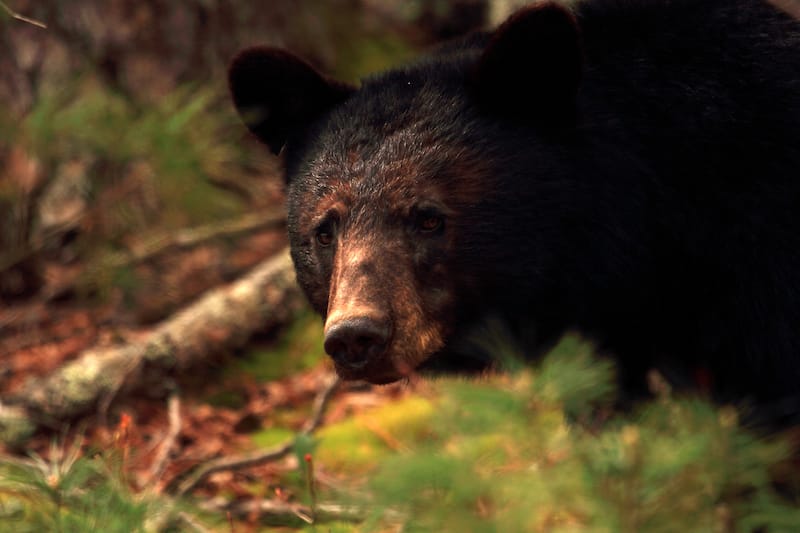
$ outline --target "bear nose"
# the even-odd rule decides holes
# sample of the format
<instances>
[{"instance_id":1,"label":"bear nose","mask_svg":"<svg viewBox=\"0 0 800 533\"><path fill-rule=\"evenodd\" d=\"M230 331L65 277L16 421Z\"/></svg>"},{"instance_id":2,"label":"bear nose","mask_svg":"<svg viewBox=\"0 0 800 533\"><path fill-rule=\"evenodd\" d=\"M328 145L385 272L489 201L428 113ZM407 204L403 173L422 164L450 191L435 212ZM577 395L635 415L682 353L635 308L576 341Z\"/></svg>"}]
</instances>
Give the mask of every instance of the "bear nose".
<instances>
[{"instance_id":1,"label":"bear nose","mask_svg":"<svg viewBox=\"0 0 800 533\"><path fill-rule=\"evenodd\" d=\"M368 362L382 355L388 342L390 333L388 324L365 317L343 319L327 328L325 335L324 344L325 351L333 358L336 363L350 370L359 370L366 366Z\"/></svg>"}]
</instances>

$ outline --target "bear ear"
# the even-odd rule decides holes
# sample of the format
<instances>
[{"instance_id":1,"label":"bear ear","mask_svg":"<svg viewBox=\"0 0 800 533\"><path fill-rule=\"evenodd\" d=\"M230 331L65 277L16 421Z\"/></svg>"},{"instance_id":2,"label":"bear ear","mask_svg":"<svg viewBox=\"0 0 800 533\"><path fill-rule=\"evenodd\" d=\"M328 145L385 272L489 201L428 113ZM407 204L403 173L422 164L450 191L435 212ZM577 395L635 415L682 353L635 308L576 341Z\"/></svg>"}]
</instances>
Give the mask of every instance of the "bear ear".
<instances>
[{"instance_id":1,"label":"bear ear","mask_svg":"<svg viewBox=\"0 0 800 533\"><path fill-rule=\"evenodd\" d=\"M310 65L294 55L280 49L265 47L255 47L240 52L231 63L228 74L229 87L236 108L248 128L275 153L279 153L290 136L307 126L321 114L348 98L355 88L346 84L326 78Z\"/></svg>"},{"instance_id":2,"label":"bear ear","mask_svg":"<svg viewBox=\"0 0 800 533\"><path fill-rule=\"evenodd\" d=\"M479 102L485 107L506 116L528 118L554 125L574 123L576 108L576 99L583 63L583 54L577 21L570 11L554 3L548 2L533 5L516 12L495 31L477 64L473 73L473 82Z\"/></svg>"}]
</instances>

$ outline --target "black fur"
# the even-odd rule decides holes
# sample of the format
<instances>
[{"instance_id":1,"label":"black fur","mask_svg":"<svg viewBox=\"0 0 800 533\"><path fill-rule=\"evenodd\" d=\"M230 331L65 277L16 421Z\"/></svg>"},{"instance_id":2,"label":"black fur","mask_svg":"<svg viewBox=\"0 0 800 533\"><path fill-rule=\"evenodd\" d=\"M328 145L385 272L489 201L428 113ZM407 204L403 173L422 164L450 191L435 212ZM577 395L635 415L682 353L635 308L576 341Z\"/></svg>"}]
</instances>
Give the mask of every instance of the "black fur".
<instances>
[{"instance_id":1,"label":"black fur","mask_svg":"<svg viewBox=\"0 0 800 533\"><path fill-rule=\"evenodd\" d=\"M361 87L287 135L286 170L289 183L289 228L299 280L324 315L326 282L306 235L298 234L298 217L329 192L328 179L340 167L338 178L357 182L365 198L362 219L380 215L384 169L396 156L423 170L407 179L433 181L450 190L480 186L481 201L457 206L458 215L447 226L456 236L457 248L437 260L446 265L457 301L455 324L448 347L428 361L468 364L451 350L472 323L487 315L504 317L510 324L535 324L536 347L547 346L569 328L583 333L618 358L628 388L643 387L643 373L654 366L689 380L696 369L708 369L717 398L750 398L767 403L800 395L800 25L768 4L752 0L594 0L578 5L570 15L559 7L531 8L519 18L511 46L493 46L503 35L478 35L447 46L411 65L364 80ZM541 32L537 9L576 31ZM447 171L460 161L474 161L478 171L455 175ZM349 173L346 160L358 156L361 172Z\"/></svg>"}]
</instances>

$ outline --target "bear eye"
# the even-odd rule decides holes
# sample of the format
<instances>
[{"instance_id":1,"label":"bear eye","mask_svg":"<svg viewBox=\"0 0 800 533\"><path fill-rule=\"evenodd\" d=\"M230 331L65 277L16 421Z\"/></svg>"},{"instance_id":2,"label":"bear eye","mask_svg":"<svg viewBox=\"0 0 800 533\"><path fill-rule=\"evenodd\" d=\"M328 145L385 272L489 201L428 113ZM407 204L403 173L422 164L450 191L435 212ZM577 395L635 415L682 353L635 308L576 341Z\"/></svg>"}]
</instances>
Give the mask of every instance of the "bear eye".
<instances>
[{"instance_id":1,"label":"bear eye","mask_svg":"<svg viewBox=\"0 0 800 533\"><path fill-rule=\"evenodd\" d=\"M316 234L316 239L319 245L324 247L328 246L332 243L333 239L332 233L328 232L321 231Z\"/></svg>"},{"instance_id":2,"label":"bear eye","mask_svg":"<svg viewBox=\"0 0 800 533\"><path fill-rule=\"evenodd\" d=\"M431 211L423 211L418 214L416 222L416 226L419 232L428 234L438 232L443 228L444 222L443 216L437 212Z\"/></svg>"},{"instance_id":3,"label":"bear eye","mask_svg":"<svg viewBox=\"0 0 800 533\"><path fill-rule=\"evenodd\" d=\"M316 242L322 247L326 247L330 246L333 242L334 238L334 231L333 224L329 222L325 222L317 227L315 235Z\"/></svg>"}]
</instances>

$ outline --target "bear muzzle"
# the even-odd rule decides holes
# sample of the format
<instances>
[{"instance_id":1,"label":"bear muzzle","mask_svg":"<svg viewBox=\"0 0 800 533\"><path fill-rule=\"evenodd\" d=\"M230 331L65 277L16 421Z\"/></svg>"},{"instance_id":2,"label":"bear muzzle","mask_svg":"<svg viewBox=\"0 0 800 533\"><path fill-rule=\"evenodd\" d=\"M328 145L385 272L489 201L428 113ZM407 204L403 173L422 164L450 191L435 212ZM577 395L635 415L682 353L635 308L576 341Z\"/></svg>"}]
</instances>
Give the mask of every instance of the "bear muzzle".
<instances>
[{"instance_id":1,"label":"bear muzzle","mask_svg":"<svg viewBox=\"0 0 800 533\"><path fill-rule=\"evenodd\" d=\"M389 320L371 316L346 316L333 321L328 320L325 327L324 346L326 353L333 359L338 373L345 379L363 379L375 383L387 383L400 378L387 353L392 334L392 328Z\"/></svg>"}]
</instances>

